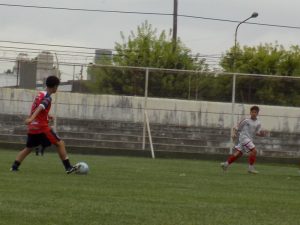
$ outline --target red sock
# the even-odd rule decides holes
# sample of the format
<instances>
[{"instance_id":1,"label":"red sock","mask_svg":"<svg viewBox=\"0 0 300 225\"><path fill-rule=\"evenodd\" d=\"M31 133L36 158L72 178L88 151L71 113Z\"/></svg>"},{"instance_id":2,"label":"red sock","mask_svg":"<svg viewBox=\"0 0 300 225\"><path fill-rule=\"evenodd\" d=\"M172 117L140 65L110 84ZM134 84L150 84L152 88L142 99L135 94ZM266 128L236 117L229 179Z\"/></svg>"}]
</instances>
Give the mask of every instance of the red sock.
<instances>
[{"instance_id":1,"label":"red sock","mask_svg":"<svg viewBox=\"0 0 300 225\"><path fill-rule=\"evenodd\" d=\"M228 164L230 164L237 160L242 154L239 150L238 156L237 154L236 156L234 155L229 156L229 158L227 160Z\"/></svg>"},{"instance_id":2,"label":"red sock","mask_svg":"<svg viewBox=\"0 0 300 225\"><path fill-rule=\"evenodd\" d=\"M256 155L254 154L250 154L248 159L249 165L253 165L255 163L256 159Z\"/></svg>"}]
</instances>

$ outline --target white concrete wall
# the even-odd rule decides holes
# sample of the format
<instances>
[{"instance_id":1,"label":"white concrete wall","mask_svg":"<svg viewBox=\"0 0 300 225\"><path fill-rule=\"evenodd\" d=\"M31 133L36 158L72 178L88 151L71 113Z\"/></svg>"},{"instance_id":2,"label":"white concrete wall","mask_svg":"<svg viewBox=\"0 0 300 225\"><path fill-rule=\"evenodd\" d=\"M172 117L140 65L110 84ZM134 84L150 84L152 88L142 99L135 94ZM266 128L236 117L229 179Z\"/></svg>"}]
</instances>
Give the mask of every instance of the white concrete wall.
<instances>
[{"instance_id":1,"label":"white concrete wall","mask_svg":"<svg viewBox=\"0 0 300 225\"><path fill-rule=\"evenodd\" d=\"M52 96L53 102L51 113L61 117L88 119L115 120L124 121L139 122L143 122L143 116L144 98L140 97L105 95L96 95L60 92ZM229 128L231 127L231 115L232 103L226 103L199 101L192 101L168 99L148 98L147 105L150 123L170 124L184 126L199 126ZM296 107L288 107L268 106L260 105L261 110L260 117L264 128L274 131L300 132L300 108ZM0 114L29 114L32 101L37 92L29 90L4 88L0 88ZM235 104L234 117L234 125L243 118L249 116L249 110L252 105L242 104ZM54 109L57 101L57 111Z\"/></svg>"}]
</instances>

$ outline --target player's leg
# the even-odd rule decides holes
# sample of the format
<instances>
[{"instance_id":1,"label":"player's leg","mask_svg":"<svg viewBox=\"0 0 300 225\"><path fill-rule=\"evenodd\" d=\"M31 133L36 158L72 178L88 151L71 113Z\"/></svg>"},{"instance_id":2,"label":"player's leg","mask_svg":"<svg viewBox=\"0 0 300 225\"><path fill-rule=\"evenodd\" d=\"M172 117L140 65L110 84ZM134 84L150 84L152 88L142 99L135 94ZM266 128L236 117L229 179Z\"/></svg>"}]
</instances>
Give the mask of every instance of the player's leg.
<instances>
[{"instance_id":1,"label":"player's leg","mask_svg":"<svg viewBox=\"0 0 300 225\"><path fill-rule=\"evenodd\" d=\"M228 157L227 161L221 163L221 167L222 167L224 171L227 170L228 166L231 164L243 155L242 151L239 148L235 147L235 152L231 155Z\"/></svg>"},{"instance_id":2,"label":"player's leg","mask_svg":"<svg viewBox=\"0 0 300 225\"><path fill-rule=\"evenodd\" d=\"M35 152L36 156L38 156L40 152L40 147L39 146L35 148Z\"/></svg>"},{"instance_id":3,"label":"player's leg","mask_svg":"<svg viewBox=\"0 0 300 225\"><path fill-rule=\"evenodd\" d=\"M248 158L249 167L248 168L248 172L250 173L257 174L258 172L259 171L255 170L254 165L256 161L256 157L257 153L255 146L254 148L250 150Z\"/></svg>"},{"instance_id":4,"label":"player's leg","mask_svg":"<svg viewBox=\"0 0 300 225\"><path fill-rule=\"evenodd\" d=\"M41 146L40 153L42 157L44 154L45 149L46 147L45 146Z\"/></svg>"},{"instance_id":5,"label":"player's leg","mask_svg":"<svg viewBox=\"0 0 300 225\"><path fill-rule=\"evenodd\" d=\"M31 153L32 149L40 144L39 139L40 134L27 134L27 136L26 147L17 154L16 158L11 167L11 171L18 171L18 169L23 160Z\"/></svg>"},{"instance_id":6,"label":"player's leg","mask_svg":"<svg viewBox=\"0 0 300 225\"><path fill-rule=\"evenodd\" d=\"M48 140L48 141L56 146L58 154L60 158L61 159L66 171L68 174L73 172L77 169L76 168L72 166L69 160L65 146L64 142L58 136L53 130L48 130L50 131L44 132L45 136L44 138Z\"/></svg>"},{"instance_id":7,"label":"player's leg","mask_svg":"<svg viewBox=\"0 0 300 225\"><path fill-rule=\"evenodd\" d=\"M75 171L76 171L77 168L74 166L72 166L69 160L65 146L64 141L61 140L59 141L55 144L57 148L58 153L60 158L61 159L64 166L67 174L69 174Z\"/></svg>"},{"instance_id":8,"label":"player's leg","mask_svg":"<svg viewBox=\"0 0 300 225\"><path fill-rule=\"evenodd\" d=\"M237 160L239 158L243 155L242 151L238 149L234 149L236 150L235 153L230 156L229 157L227 160L228 164L230 164Z\"/></svg>"},{"instance_id":9,"label":"player's leg","mask_svg":"<svg viewBox=\"0 0 300 225\"><path fill-rule=\"evenodd\" d=\"M46 138L42 138L41 142L41 146L39 148L39 153L42 157L44 154L44 152L46 148L52 145L52 143Z\"/></svg>"},{"instance_id":10,"label":"player's leg","mask_svg":"<svg viewBox=\"0 0 300 225\"><path fill-rule=\"evenodd\" d=\"M248 171L249 173L256 174L259 172L255 170L254 166L256 159L256 157L257 153L256 148L253 142L251 141L253 140L248 140L246 143L245 141L244 148L249 153L248 158L248 164L249 162Z\"/></svg>"},{"instance_id":11,"label":"player's leg","mask_svg":"<svg viewBox=\"0 0 300 225\"><path fill-rule=\"evenodd\" d=\"M221 163L221 166L224 171L226 171L230 164L232 164L234 162L243 155L243 148L242 144L238 142L236 146L234 148L234 153L228 157L227 161Z\"/></svg>"},{"instance_id":12,"label":"player's leg","mask_svg":"<svg viewBox=\"0 0 300 225\"><path fill-rule=\"evenodd\" d=\"M15 160L12 165L11 167L11 171L18 171L18 169L23 160L31 153L32 149L27 147L26 147L18 153Z\"/></svg>"},{"instance_id":13,"label":"player's leg","mask_svg":"<svg viewBox=\"0 0 300 225\"><path fill-rule=\"evenodd\" d=\"M65 146L64 141L60 140L59 141L55 143L56 148L57 146L57 151L61 160L63 161L67 159L68 159L67 152Z\"/></svg>"}]
</instances>

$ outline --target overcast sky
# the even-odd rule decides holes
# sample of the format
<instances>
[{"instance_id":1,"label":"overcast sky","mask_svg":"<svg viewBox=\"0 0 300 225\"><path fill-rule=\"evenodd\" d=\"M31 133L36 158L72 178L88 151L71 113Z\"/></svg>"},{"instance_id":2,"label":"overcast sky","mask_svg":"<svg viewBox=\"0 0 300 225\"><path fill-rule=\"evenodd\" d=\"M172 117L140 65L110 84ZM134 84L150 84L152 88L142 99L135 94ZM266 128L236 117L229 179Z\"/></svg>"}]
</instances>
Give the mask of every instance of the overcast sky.
<instances>
[{"instance_id":1,"label":"overcast sky","mask_svg":"<svg viewBox=\"0 0 300 225\"><path fill-rule=\"evenodd\" d=\"M62 45L82 46L96 48L113 49L116 42L121 42L120 31L124 32L127 37L131 30L135 31L138 25L146 20L160 31L172 29L172 16L107 13L25 8L0 6L1 17L0 24L1 29L0 38L0 58L14 57L17 53L2 47L21 47L56 50L57 49L69 51L89 51L85 50L23 45L3 42L4 41L39 43ZM254 12L258 12L259 16L248 21L250 22L300 27L300 1L295 0L178 0L178 14L237 21L242 21L248 17ZM237 23L178 17L178 36L193 53L199 53L205 55L220 55L234 45L234 34ZM0 0L0 4L15 4L73 8L108 10L171 13L173 12L173 0L43 0ZM291 45L300 45L300 29L294 29L264 26L252 24L242 24L238 31L238 42L242 45L254 46L263 43L275 43L275 41L287 47ZM83 57L60 56L60 60L67 60L77 62L84 62ZM11 64L0 62L0 71L10 68ZM208 62L213 65L216 61L210 58ZM71 74L65 73L66 77L70 78ZM86 57L85 61L91 61L91 58Z\"/></svg>"}]
</instances>

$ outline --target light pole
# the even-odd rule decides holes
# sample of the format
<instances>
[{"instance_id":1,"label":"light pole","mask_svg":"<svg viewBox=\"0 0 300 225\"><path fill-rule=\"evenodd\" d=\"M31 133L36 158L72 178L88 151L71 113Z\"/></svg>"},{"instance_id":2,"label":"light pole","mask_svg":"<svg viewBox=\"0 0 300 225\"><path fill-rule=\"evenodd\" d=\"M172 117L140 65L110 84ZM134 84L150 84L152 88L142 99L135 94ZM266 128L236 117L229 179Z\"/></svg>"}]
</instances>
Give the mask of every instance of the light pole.
<instances>
[{"instance_id":1,"label":"light pole","mask_svg":"<svg viewBox=\"0 0 300 225\"><path fill-rule=\"evenodd\" d=\"M232 133L232 129L234 125L234 116L235 100L236 78L236 73L235 75L236 69L236 65L237 41L237 33L238 29L241 24L246 22L247 21L252 18L256 18L258 15L258 13L257 12L253 12L251 16L244 20L240 22L237 26L235 30L234 48L233 61L233 70L232 85L232 105L231 118L231 122L230 139L230 143L231 141ZM230 154L232 154L232 149L230 146Z\"/></svg>"},{"instance_id":2,"label":"light pole","mask_svg":"<svg viewBox=\"0 0 300 225\"><path fill-rule=\"evenodd\" d=\"M173 34L172 38L173 44L173 52L175 52L177 45L176 47L177 43L177 24L178 8L178 0L174 0L174 4L173 17Z\"/></svg>"},{"instance_id":3,"label":"light pole","mask_svg":"<svg viewBox=\"0 0 300 225\"><path fill-rule=\"evenodd\" d=\"M234 48L234 52L233 65L233 66L234 73L236 68L235 67L236 56L237 40L237 34L239 26L243 23L244 23L249 20L249 19L258 17L258 13L257 12L253 12L251 16L244 20L240 22L237 26L235 30Z\"/></svg>"}]
</instances>

